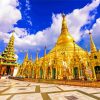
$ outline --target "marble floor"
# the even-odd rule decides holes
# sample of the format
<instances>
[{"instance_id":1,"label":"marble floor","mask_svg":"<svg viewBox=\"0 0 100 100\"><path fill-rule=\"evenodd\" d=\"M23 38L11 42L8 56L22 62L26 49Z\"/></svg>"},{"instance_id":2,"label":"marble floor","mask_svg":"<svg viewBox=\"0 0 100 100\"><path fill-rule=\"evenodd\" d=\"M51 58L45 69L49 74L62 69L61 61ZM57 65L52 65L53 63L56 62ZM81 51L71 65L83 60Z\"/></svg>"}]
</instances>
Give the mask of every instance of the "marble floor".
<instances>
[{"instance_id":1,"label":"marble floor","mask_svg":"<svg viewBox=\"0 0 100 100\"><path fill-rule=\"evenodd\" d=\"M15 80L7 79L3 79L1 80L0 81L0 100L100 100L100 88L83 87L76 86L62 85L50 84L42 83L28 82Z\"/></svg>"}]
</instances>

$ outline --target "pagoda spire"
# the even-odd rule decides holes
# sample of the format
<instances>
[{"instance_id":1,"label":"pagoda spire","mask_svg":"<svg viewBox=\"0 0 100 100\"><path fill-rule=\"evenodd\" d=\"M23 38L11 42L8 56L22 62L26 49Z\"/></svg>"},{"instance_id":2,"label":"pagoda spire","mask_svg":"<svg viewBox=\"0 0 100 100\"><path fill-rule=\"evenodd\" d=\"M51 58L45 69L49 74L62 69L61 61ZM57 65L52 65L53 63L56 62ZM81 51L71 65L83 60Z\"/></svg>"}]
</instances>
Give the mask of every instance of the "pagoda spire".
<instances>
[{"instance_id":1,"label":"pagoda spire","mask_svg":"<svg viewBox=\"0 0 100 100\"><path fill-rule=\"evenodd\" d=\"M67 23L66 22L66 18L65 14L62 14L62 19L63 17L62 22L62 27L61 31L63 32L60 33L65 33L65 31L68 32Z\"/></svg>"},{"instance_id":2,"label":"pagoda spire","mask_svg":"<svg viewBox=\"0 0 100 100\"><path fill-rule=\"evenodd\" d=\"M92 38L92 36L91 32L89 32L90 40L90 46L91 52L96 52L97 51L96 47Z\"/></svg>"},{"instance_id":3,"label":"pagoda spire","mask_svg":"<svg viewBox=\"0 0 100 100\"><path fill-rule=\"evenodd\" d=\"M36 54L36 61L38 61L38 53L39 51L37 49Z\"/></svg>"},{"instance_id":4,"label":"pagoda spire","mask_svg":"<svg viewBox=\"0 0 100 100\"><path fill-rule=\"evenodd\" d=\"M14 34L15 32L13 30L12 35L13 36L11 36L8 44L4 51L3 51L1 56L5 58L14 59L15 59L14 44L14 38L15 40Z\"/></svg>"},{"instance_id":5,"label":"pagoda spire","mask_svg":"<svg viewBox=\"0 0 100 100\"><path fill-rule=\"evenodd\" d=\"M46 55L46 45L44 48L44 58Z\"/></svg>"},{"instance_id":6,"label":"pagoda spire","mask_svg":"<svg viewBox=\"0 0 100 100\"><path fill-rule=\"evenodd\" d=\"M27 52L25 57L24 60L25 61L29 60L28 59L28 52Z\"/></svg>"},{"instance_id":7,"label":"pagoda spire","mask_svg":"<svg viewBox=\"0 0 100 100\"><path fill-rule=\"evenodd\" d=\"M30 59L32 62L32 56L31 54Z\"/></svg>"},{"instance_id":8,"label":"pagoda spire","mask_svg":"<svg viewBox=\"0 0 100 100\"><path fill-rule=\"evenodd\" d=\"M56 45L64 44L65 43L73 43L73 39L74 40L68 31L67 23L66 22L66 18L65 14L62 14L62 24L61 33L57 41Z\"/></svg>"}]
</instances>

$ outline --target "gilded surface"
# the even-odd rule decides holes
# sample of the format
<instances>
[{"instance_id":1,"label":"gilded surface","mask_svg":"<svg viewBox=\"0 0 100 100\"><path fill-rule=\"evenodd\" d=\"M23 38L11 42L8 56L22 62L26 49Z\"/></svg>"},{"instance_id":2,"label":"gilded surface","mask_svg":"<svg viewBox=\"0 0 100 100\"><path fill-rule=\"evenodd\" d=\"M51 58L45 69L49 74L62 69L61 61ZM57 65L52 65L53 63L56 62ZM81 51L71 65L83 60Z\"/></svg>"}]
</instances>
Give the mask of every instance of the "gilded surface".
<instances>
[{"instance_id":1,"label":"gilded surface","mask_svg":"<svg viewBox=\"0 0 100 100\"><path fill-rule=\"evenodd\" d=\"M34 62L27 59L27 60L24 59L23 63L19 69L18 76L27 77L31 77L37 79L65 79L70 80L74 79L89 80L100 80L100 51L97 51L94 43L92 37L91 33L90 36L90 46L91 52L89 53L76 44L74 40L68 31L68 29L66 23L65 15L62 15L62 26L61 33L58 39L56 44L52 50L47 54L46 53L46 47L44 53L44 57L43 57L39 59L38 57L38 53L37 52L36 60Z\"/></svg>"}]
</instances>

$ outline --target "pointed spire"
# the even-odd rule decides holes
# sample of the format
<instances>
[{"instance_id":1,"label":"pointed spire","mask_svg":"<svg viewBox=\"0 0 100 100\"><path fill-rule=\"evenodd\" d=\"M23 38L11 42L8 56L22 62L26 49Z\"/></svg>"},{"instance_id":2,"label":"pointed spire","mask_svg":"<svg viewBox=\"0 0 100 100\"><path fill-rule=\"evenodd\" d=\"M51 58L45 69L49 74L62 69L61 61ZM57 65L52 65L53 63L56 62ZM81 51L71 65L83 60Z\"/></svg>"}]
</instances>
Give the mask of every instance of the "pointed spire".
<instances>
[{"instance_id":1,"label":"pointed spire","mask_svg":"<svg viewBox=\"0 0 100 100\"><path fill-rule=\"evenodd\" d=\"M66 20L66 18L65 14L62 14L62 26L61 33L57 41L56 45L64 44L65 43L73 43L73 39L74 40L68 31Z\"/></svg>"},{"instance_id":2,"label":"pointed spire","mask_svg":"<svg viewBox=\"0 0 100 100\"><path fill-rule=\"evenodd\" d=\"M46 45L44 48L44 58L46 55Z\"/></svg>"},{"instance_id":3,"label":"pointed spire","mask_svg":"<svg viewBox=\"0 0 100 100\"><path fill-rule=\"evenodd\" d=\"M38 53L39 51L37 49L36 54L36 61L38 61Z\"/></svg>"},{"instance_id":4,"label":"pointed spire","mask_svg":"<svg viewBox=\"0 0 100 100\"><path fill-rule=\"evenodd\" d=\"M12 32L12 37L14 37L15 31L14 29Z\"/></svg>"},{"instance_id":5,"label":"pointed spire","mask_svg":"<svg viewBox=\"0 0 100 100\"><path fill-rule=\"evenodd\" d=\"M93 52L97 51L96 47L93 41L91 32L89 32L90 38L90 46L91 52Z\"/></svg>"},{"instance_id":6,"label":"pointed spire","mask_svg":"<svg viewBox=\"0 0 100 100\"><path fill-rule=\"evenodd\" d=\"M15 37L14 36L14 32L12 32L12 36L11 36L8 44L4 51L3 50L2 56L10 59L15 59L14 56L15 58L14 45L14 41Z\"/></svg>"},{"instance_id":7,"label":"pointed spire","mask_svg":"<svg viewBox=\"0 0 100 100\"><path fill-rule=\"evenodd\" d=\"M62 19L63 17L62 22L62 30L60 31L68 31L66 20L66 18L65 14L62 14ZM60 33L64 33L66 32L62 32Z\"/></svg>"},{"instance_id":8,"label":"pointed spire","mask_svg":"<svg viewBox=\"0 0 100 100\"><path fill-rule=\"evenodd\" d=\"M25 61L28 60L28 53L27 51L25 58L24 59Z\"/></svg>"}]
</instances>

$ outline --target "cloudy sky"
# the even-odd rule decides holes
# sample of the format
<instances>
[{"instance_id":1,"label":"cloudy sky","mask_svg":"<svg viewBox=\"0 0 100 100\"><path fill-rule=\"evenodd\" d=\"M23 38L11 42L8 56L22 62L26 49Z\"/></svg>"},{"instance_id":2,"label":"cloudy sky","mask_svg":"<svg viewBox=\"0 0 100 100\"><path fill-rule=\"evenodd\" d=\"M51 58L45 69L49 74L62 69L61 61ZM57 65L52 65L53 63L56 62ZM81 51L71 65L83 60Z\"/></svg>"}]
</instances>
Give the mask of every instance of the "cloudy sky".
<instances>
[{"instance_id":1,"label":"cloudy sky","mask_svg":"<svg viewBox=\"0 0 100 100\"><path fill-rule=\"evenodd\" d=\"M88 30L91 30L93 37L95 43L97 47L97 49L100 49L100 23L100 0L0 0L0 52L2 52L7 45L8 42L11 35L11 31L15 29L15 51L18 57L18 62L20 63L22 62L26 52L28 51L30 57L31 54L33 58L34 61L35 57L37 48L40 51L39 56L43 56L44 48L45 44L47 47L47 52L49 52L51 48L52 49L56 42L61 30L61 23L62 19L61 14L65 12L67 24L69 31L74 38L77 44L81 46L82 48L90 50L89 47L89 39Z\"/></svg>"}]
</instances>

